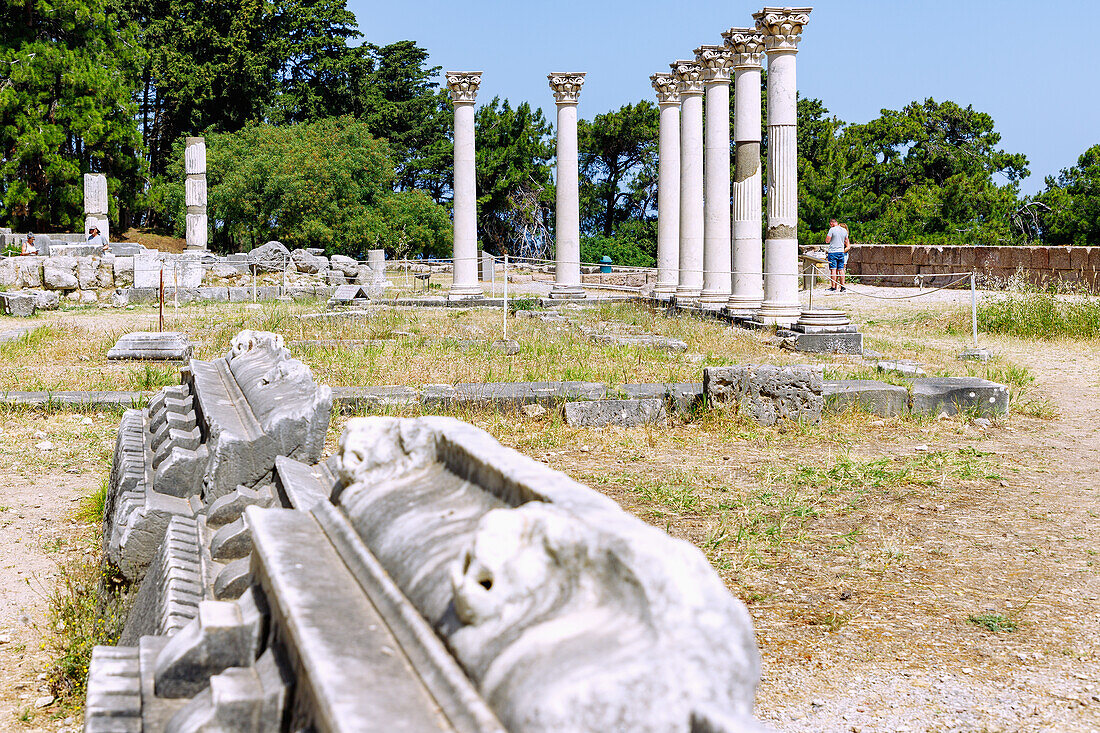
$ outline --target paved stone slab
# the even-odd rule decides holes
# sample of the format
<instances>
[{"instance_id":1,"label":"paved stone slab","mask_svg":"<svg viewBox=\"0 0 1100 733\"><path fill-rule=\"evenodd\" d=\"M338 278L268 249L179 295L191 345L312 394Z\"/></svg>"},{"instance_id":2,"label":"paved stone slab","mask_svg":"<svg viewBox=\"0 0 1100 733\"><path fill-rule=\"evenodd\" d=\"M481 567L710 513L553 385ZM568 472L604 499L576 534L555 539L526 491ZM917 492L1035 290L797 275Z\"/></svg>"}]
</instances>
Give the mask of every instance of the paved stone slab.
<instances>
[{"instance_id":1,"label":"paved stone slab","mask_svg":"<svg viewBox=\"0 0 1100 733\"><path fill-rule=\"evenodd\" d=\"M596 427L613 426L630 427L661 422L667 417L664 398L651 399L599 400L576 402L566 402L564 408L565 421L568 425L578 427Z\"/></svg>"},{"instance_id":2,"label":"paved stone slab","mask_svg":"<svg viewBox=\"0 0 1100 733\"><path fill-rule=\"evenodd\" d=\"M911 408L914 413L932 415L969 413L986 418L1007 413L1009 408L1009 387L976 377L933 377L913 380Z\"/></svg>"},{"instance_id":3,"label":"paved stone slab","mask_svg":"<svg viewBox=\"0 0 1100 733\"><path fill-rule=\"evenodd\" d=\"M107 353L107 360L183 361L190 360L193 350L193 345L186 333L178 332L132 332L121 337Z\"/></svg>"},{"instance_id":4,"label":"paved stone slab","mask_svg":"<svg viewBox=\"0 0 1100 733\"><path fill-rule=\"evenodd\" d=\"M738 366L704 367L704 391L714 403L735 402L741 414L763 425L772 425L783 418L798 421L819 422L824 405L822 367L808 365L776 366L772 365L736 365Z\"/></svg>"},{"instance_id":5,"label":"paved stone slab","mask_svg":"<svg viewBox=\"0 0 1100 733\"><path fill-rule=\"evenodd\" d=\"M836 412L843 411L853 405L858 405L867 412L882 416L893 416L905 413L909 408L909 393L907 388L871 380L825 380L822 385L826 408Z\"/></svg>"}]
</instances>

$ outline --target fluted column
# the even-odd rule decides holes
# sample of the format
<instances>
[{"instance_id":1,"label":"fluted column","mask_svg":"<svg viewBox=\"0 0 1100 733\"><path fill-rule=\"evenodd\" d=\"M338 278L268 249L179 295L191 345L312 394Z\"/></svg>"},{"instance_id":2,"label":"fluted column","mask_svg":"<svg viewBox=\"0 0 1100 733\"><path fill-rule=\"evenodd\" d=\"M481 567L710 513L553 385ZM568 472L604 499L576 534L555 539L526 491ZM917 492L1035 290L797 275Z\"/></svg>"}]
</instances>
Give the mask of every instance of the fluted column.
<instances>
[{"instance_id":1,"label":"fluted column","mask_svg":"<svg viewBox=\"0 0 1100 733\"><path fill-rule=\"evenodd\" d=\"M207 182L206 176L207 162L205 141L204 137L188 137L185 141L185 195L186 217L186 249L191 250L206 250L208 245Z\"/></svg>"},{"instance_id":2,"label":"fluted column","mask_svg":"<svg viewBox=\"0 0 1100 733\"><path fill-rule=\"evenodd\" d=\"M107 180L105 174L84 174L83 178L84 186L84 203L85 217L84 234L88 235L92 227L98 228L100 234L108 241L110 236L108 214L109 208Z\"/></svg>"},{"instance_id":3,"label":"fluted column","mask_svg":"<svg viewBox=\"0 0 1100 733\"><path fill-rule=\"evenodd\" d=\"M548 75L549 84L554 93L557 109L555 261L555 283L550 294L550 298L582 298L586 295L581 285L580 274L578 150L577 133L577 106L581 89L584 82L585 73L553 73Z\"/></svg>"},{"instance_id":4,"label":"fluted column","mask_svg":"<svg viewBox=\"0 0 1100 733\"><path fill-rule=\"evenodd\" d=\"M474 106L482 72L447 72L445 76L454 108L454 178L453 223L454 229L453 244L454 250L453 281L448 293L448 300L460 300L483 297L477 274L477 239L475 129Z\"/></svg>"},{"instance_id":5,"label":"fluted column","mask_svg":"<svg viewBox=\"0 0 1100 733\"><path fill-rule=\"evenodd\" d=\"M797 141L797 112L796 53L803 26L807 23L811 8L779 8L769 7L753 15L757 29L763 33L768 63L767 95L768 101L768 211L764 266L764 299L758 317L763 323L790 326L799 318L797 224L798 218Z\"/></svg>"},{"instance_id":6,"label":"fluted column","mask_svg":"<svg viewBox=\"0 0 1100 733\"><path fill-rule=\"evenodd\" d=\"M705 177L703 261L704 279L700 302L706 308L724 308L731 293L730 135L729 103L731 55L724 46L707 45L696 49L696 61L703 67L705 94Z\"/></svg>"},{"instance_id":7,"label":"fluted column","mask_svg":"<svg viewBox=\"0 0 1100 733\"><path fill-rule=\"evenodd\" d=\"M671 64L673 78L677 81L681 97L679 255L679 276L675 297L680 300L694 300L701 294L703 282L703 246L704 224L703 173L703 68L695 61L681 60Z\"/></svg>"},{"instance_id":8,"label":"fluted column","mask_svg":"<svg viewBox=\"0 0 1100 733\"><path fill-rule=\"evenodd\" d=\"M657 280L654 291L657 298L669 298L675 293L678 283L680 199L679 181L680 171L680 96L678 84L669 73L657 73L650 77L653 88L656 92L660 111L659 134Z\"/></svg>"},{"instance_id":9,"label":"fluted column","mask_svg":"<svg viewBox=\"0 0 1100 733\"><path fill-rule=\"evenodd\" d=\"M733 212L732 293L728 302L730 314L749 317L760 308L764 298L762 263L763 252L762 231L761 117L761 101L760 92L764 43L763 35L751 28L734 28L722 34L733 55L735 112L734 119L735 165L733 188Z\"/></svg>"}]
</instances>

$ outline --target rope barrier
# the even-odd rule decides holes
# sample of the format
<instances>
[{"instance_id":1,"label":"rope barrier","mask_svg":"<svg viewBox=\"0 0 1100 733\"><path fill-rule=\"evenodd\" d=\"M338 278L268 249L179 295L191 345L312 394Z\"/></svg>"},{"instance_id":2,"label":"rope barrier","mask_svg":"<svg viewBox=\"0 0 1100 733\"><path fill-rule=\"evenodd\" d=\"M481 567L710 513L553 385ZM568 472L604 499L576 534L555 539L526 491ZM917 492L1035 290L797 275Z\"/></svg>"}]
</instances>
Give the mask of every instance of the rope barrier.
<instances>
[{"instance_id":1,"label":"rope barrier","mask_svg":"<svg viewBox=\"0 0 1100 733\"><path fill-rule=\"evenodd\" d=\"M846 286L846 291L862 297L883 300L904 300L927 296L939 291L947 289L964 281L971 279L972 273L968 273L958 279L946 285L934 288L911 295L899 296L881 296L855 290L852 290L850 286Z\"/></svg>"}]
</instances>

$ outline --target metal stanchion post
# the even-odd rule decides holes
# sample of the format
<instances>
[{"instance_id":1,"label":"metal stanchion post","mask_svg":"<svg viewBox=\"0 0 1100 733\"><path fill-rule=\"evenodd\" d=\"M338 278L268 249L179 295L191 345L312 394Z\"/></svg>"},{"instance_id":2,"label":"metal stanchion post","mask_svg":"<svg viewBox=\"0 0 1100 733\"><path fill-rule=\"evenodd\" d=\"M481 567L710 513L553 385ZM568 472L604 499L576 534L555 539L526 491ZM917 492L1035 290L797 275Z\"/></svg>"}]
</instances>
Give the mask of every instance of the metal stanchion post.
<instances>
[{"instance_id":1,"label":"metal stanchion post","mask_svg":"<svg viewBox=\"0 0 1100 733\"><path fill-rule=\"evenodd\" d=\"M503 296L504 305L503 310L503 339L508 340L507 329L508 305L508 255L504 254L504 273Z\"/></svg>"},{"instance_id":2,"label":"metal stanchion post","mask_svg":"<svg viewBox=\"0 0 1100 733\"><path fill-rule=\"evenodd\" d=\"M164 327L164 316L163 312L164 300L164 282L163 263L159 272L159 331L163 333Z\"/></svg>"},{"instance_id":3,"label":"metal stanchion post","mask_svg":"<svg viewBox=\"0 0 1100 733\"><path fill-rule=\"evenodd\" d=\"M972 326L973 344L975 348L978 348L978 327L977 316L976 293L976 273L972 270L971 277L971 294Z\"/></svg>"}]
</instances>

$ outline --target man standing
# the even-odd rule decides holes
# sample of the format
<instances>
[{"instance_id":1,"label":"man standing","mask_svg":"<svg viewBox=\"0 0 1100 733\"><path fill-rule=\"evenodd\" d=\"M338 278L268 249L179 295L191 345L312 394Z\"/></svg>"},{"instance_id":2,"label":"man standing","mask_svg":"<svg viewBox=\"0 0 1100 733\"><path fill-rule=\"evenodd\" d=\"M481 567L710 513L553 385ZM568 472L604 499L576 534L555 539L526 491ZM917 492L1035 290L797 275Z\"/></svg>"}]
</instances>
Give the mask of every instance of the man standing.
<instances>
[{"instance_id":1,"label":"man standing","mask_svg":"<svg viewBox=\"0 0 1100 733\"><path fill-rule=\"evenodd\" d=\"M109 245L106 238L101 234L99 229L96 225L92 225L89 231L89 235L87 239L87 244L100 244L104 253L109 252Z\"/></svg>"},{"instance_id":2,"label":"man standing","mask_svg":"<svg viewBox=\"0 0 1100 733\"><path fill-rule=\"evenodd\" d=\"M830 273L830 292L846 292L844 271L848 252L850 248L850 238L848 230L837 223L837 219L833 218L829 221L830 227L826 237L827 251L827 257Z\"/></svg>"}]
</instances>

